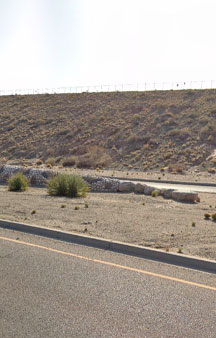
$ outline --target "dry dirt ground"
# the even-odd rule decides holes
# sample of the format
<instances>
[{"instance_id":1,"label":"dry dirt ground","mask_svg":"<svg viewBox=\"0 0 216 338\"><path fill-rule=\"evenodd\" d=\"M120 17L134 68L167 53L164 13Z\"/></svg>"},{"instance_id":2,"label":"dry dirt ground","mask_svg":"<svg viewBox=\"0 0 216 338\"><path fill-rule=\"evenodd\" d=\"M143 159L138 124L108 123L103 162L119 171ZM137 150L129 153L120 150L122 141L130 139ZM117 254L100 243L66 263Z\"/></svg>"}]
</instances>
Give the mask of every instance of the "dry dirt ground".
<instances>
[{"instance_id":1,"label":"dry dirt ground","mask_svg":"<svg viewBox=\"0 0 216 338\"><path fill-rule=\"evenodd\" d=\"M34 224L67 231L82 233L98 237L131 243L143 246L158 248L172 252L178 252L180 247L183 253L212 259L216 260L216 223L211 220L204 220L204 213L208 212L211 214L216 212L216 195L204 193L199 194L201 202L197 204L185 204L157 197L154 198L150 196L131 194L105 193L89 193L86 198L72 199L61 197L52 197L48 195L45 188L31 188L27 191L22 193L8 191L6 186L0 185L0 218ZM192 222L195 222L195 226L192 226ZM74 209L79 206L78 210Z\"/></svg>"},{"instance_id":2,"label":"dry dirt ground","mask_svg":"<svg viewBox=\"0 0 216 338\"><path fill-rule=\"evenodd\" d=\"M128 180L133 179L157 180L159 182L163 180L168 181L172 181L200 183L207 183L216 184L216 174L209 173L206 171L200 171L200 168L192 168L188 170L183 174L179 174L171 173L166 170L164 172L160 172L160 170L148 171L144 172L135 170L108 170L110 169L99 170L67 168L64 168L59 170L58 167L53 167L54 170L64 171L74 173L79 175L102 176L109 176L114 178L118 178L120 177L128 179Z\"/></svg>"}]
</instances>

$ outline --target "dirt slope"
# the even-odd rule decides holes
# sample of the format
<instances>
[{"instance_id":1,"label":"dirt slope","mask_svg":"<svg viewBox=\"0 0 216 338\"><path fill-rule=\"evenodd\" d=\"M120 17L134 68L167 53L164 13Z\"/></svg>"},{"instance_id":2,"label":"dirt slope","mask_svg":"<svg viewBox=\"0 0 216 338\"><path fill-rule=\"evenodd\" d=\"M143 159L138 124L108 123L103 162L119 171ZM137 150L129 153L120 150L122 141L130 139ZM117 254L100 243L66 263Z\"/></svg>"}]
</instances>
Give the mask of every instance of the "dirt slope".
<instances>
[{"instance_id":1,"label":"dirt slope","mask_svg":"<svg viewBox=\"0 0 216 338\"><path fill-rule=\"evenodd\" d=\"M56 162L64 161L69 158L69 164L75 164L79 167L90 167L133 168L143 170L147 169L162 168L169 165L181 170L185 166L189 167L201 164L202 168L216 167L216 158L208 158L216 148L216 90L184 90L178 91L128 92L38 95L12 96L0 96L0 159L5 158L5 160L18 159L41 159L45 161L50 157L55 157Z\"/></svg>"}]
</instances>

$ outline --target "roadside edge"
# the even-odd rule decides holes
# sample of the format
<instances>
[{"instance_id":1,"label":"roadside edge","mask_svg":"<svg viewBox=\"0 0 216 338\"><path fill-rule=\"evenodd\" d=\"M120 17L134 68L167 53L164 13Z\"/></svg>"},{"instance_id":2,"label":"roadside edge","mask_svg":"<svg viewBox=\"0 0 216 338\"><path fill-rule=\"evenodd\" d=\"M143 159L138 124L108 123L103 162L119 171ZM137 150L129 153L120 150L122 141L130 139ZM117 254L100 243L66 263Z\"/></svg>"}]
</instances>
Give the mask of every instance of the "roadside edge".
<instances>
[{"instance_id":1,"label":"roadside edge","mask_svg":"<svg viewBox=\"0 0 216 338\"><path fill-rule=\"evenodd\" d=\"M216 273L216 261L180 254L171 253L156 249L149 248L122 242L108 240L90 236L75 233L67 232L62 231L40 226L35 225L31 225L24 223L20 223L12 221L0 219L0 226L1 228L13 230L46 237L63 241L70 242L75 244L88 246L100 249L107 250L119 253L138 257L163 263L175 265L206 272Z\"/></svg>"}]
</instances>

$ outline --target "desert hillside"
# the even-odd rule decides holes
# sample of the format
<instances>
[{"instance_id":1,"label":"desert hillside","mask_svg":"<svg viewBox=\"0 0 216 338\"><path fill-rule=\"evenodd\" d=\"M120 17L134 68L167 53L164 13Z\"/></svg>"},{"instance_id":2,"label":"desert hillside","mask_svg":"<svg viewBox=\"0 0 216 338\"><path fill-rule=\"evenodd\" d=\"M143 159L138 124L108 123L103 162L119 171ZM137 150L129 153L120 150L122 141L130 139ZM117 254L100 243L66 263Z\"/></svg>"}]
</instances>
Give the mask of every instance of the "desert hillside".
<instances>
[{"instance_id":1,"label":"desert hillside","mask_svg":"<svg viewBox=\"0 0 216 338\"><path fill-rule=\"evenodd\" d=\"M97 93L28 95L0 96L0 160L5 161L17 160L18 161L35 160L39 163L48 161L62 165L75 165L81 168L95 167L124 168L133 168L139 170L159 169L169 166L181 171L185 167L199 166L204 169L216 168L216 158L210 156L216 148L216 90L184 90L180 91L126 92Z\"/></svg>"}]
</instances>

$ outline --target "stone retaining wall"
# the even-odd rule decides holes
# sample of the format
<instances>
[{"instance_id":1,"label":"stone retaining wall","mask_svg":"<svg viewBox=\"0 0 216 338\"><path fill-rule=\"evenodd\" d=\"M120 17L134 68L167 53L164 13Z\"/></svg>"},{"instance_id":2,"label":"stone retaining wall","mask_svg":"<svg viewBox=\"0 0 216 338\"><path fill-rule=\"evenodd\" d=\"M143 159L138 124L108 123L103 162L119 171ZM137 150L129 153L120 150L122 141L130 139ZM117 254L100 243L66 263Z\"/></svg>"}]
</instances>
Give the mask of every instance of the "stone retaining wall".
<instances>
[{"instance_id":1,"label":"stone retaining wall","mask_svg":"<svg viewBox=\"0 0 216 338\"><path fill-rule=\"evenodd\" d=\"M91 191L96 192L106 192L135 193L139 194L152 195L152 191L157 191L157 194L166 198L175 200L181 202L185 202L190 203L199 202L200 200L197 193L180 192L173 189L158 189L154 187L139 183L129 182L123 182L117 179L113 179L109 178L88 176L83 176L83 179L90 185ZM46 186L48 180L53 177L59 174L53 170L47 169L27 168L23 167L8 165L4 165L0 167L0 182L7 183L9 178L14 174L18 172L22 172L29 180L30 184L33 186Z\"/></svg>"}]
</instances>

